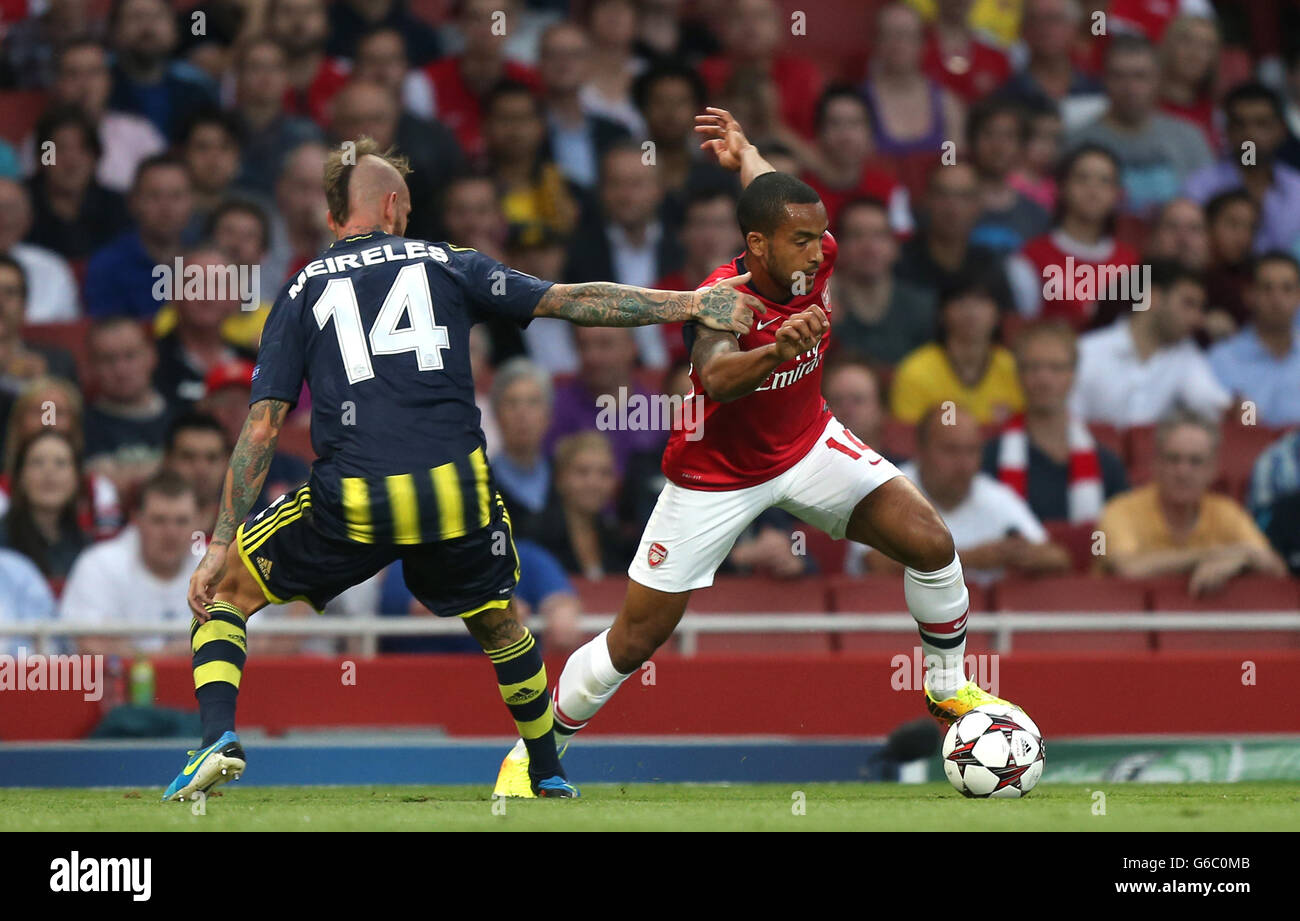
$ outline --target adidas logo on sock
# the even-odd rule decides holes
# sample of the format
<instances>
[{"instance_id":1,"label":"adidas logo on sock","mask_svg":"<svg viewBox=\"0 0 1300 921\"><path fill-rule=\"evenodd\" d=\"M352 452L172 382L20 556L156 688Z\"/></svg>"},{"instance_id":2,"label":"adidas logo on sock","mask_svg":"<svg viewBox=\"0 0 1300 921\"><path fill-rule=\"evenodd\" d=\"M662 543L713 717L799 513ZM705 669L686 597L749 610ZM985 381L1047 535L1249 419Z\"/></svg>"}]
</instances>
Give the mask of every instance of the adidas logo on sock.
<instances>
[{"instance_id":1,"label":"adidas logo on sock","mask_svg":"<svg viewBox=\"0 0 1300 921\"><path fill-rule=\"evenodd\" d=\"M526 687L522 687L504 701L509 705L513 705L526 703L534 699L542 693L542 689L531 689Z\"/></svg>"}]
</instances>

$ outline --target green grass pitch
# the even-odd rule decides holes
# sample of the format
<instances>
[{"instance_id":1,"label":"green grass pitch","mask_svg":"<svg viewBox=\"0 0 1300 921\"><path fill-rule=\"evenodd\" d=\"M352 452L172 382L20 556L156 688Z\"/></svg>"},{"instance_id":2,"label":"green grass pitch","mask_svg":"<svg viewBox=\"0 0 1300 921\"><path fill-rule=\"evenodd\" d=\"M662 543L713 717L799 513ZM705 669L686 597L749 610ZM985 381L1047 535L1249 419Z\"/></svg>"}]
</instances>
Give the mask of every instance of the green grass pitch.
<instances>
[{"instance_id":1,"label":"green grass pitch","mask_svg":"<svg viewBox=\"0 0 1300 921\"><path fill-rule=\"evenodd\" d=\"M532 830L757 831L908 831L939 830L1211 831L1300 830L1300 784L1280 783L1042 785L1024 800L966 800L942 782L918 785L836 783L716 785L643 784L585 786L579 801L506 801L493 805L488 787L241 787L234 783L206 802L206 814L194 815L190 804L161 804L158 790L88 789L0 789L0 831L528 831Z\"/></svg>"}]
</instances>

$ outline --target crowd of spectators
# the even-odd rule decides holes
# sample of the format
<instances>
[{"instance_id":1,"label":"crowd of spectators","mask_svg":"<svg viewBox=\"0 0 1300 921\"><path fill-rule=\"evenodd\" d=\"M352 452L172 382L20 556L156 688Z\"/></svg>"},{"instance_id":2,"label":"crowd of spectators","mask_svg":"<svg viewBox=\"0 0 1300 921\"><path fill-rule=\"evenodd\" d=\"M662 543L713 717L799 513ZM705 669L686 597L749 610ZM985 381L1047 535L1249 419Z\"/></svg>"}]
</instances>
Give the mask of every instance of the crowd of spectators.
<instances>
[{"instance_id":1,"label":"crowd of spectators","mask_svg":"<svg viewBox=\"0 0 1300 921\"><path fill-rule=\"evenodd\" d=\"M692 124L707 104L731 109L767 159L819 191L840 248L831 294L832 343L823 389L832 410L862 439L902 465L945 517L972 581L1083 569L1121 578L1183 573L1194 592L1217 590L1239 573L1300 571L1300 55L1263 59L1228 41L1240 15L1233 3L1052 0L874 2L857 54L821 54L778 0L207 0L192 8L162 0L50 0L0 29L0 99L38 100L30 130L0 143L0 596L0 619L59 616L88 625L133 616L163 624L185 618L184 584L214 520L227 460L243 420L261 327L279 288L330 242L321 172L328 149L365 134L411 159L411 236L469 246L537 277L690 289L744 248L734 214L739 181L699 149ZM576 638L574 580L622 576L663 481L659 466L673 407L692 389L681 328L596 329L539 319L524 330L491 322L475 329L472 349L488 453L526 563L520 604L549 617L561 643ZM779 576L888 570L896 564L863 546L824 555L802 551L802 523L773 510L742 535L723 571ZM187 265L257 267L258 296L167 297L155 279L179 258ZM266 481L269 501L308 476L310 393L302 394ZM341 610L426 615L389 571L338 601ZM1082 560L1068 533L1104 534L1104 550ZM161 635L134 640L138 652L185 651ZM85 637L84 649L130 651L121 639ZM652 409L638 416L606 413L608 399ZM813 9L806 30L836 28ZM428 648L428 643L392 639L385 649Z\"/></svg>"}]
</instances>

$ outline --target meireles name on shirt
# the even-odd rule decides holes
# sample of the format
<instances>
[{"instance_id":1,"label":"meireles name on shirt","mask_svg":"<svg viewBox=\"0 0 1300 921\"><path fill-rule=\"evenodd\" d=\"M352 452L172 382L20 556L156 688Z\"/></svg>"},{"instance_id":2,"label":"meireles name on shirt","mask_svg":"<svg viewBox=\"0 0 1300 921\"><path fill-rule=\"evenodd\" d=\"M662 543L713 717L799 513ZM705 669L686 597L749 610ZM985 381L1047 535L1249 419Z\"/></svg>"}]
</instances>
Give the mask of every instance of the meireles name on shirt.
<instances>
[{"instance_id":1,"label":"meireles name on shirt","mask_svg":"<svg viewBox=\"0 0 1300 921\"><path fill-rule=\"evenodd\" d=\"M336 274L376 264L422 259L430 259L443 263L449 262L448 254L440 247L416 240L411 240L397 247L390 243L374 246L357 253L346 253L315 260L303 268L298 274L288 293L289 299L296 299L308 279L322 275Z\"/></svg>"},{"instance_id":2,"label":"meireles name on shirt","mask_svg":"<svg viewBox=\"0 0 1300 921\"><path fill-rule=\"evenodd\" d=\"M55 858L50 865L51 870L50 889L54 892L132 892L134 901L148 901L151 896L151 858L104 858L82 857L75 849L68 858Z\"/></svg>"}]
</instances>

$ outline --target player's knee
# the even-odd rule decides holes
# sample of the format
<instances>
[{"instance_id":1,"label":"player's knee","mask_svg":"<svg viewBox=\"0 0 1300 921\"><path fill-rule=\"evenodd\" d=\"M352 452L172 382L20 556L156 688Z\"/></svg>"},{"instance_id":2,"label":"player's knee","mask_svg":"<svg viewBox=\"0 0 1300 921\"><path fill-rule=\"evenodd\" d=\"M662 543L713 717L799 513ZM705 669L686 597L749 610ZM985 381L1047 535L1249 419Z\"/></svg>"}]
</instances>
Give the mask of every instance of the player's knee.
<instances>
[{"instance_id":1,"label":"player's knee","mask_svg":"<svg viewBox=\"0 0 1300 921\"><path fill-rule=\"evenodd\" d=\"M920 572L934 572L948 565L955 558L955 547L951 534L942 521L936 521L915 529L907 551L908 558L901 561L907 566Z\"/></svg>"}]
</instances>

